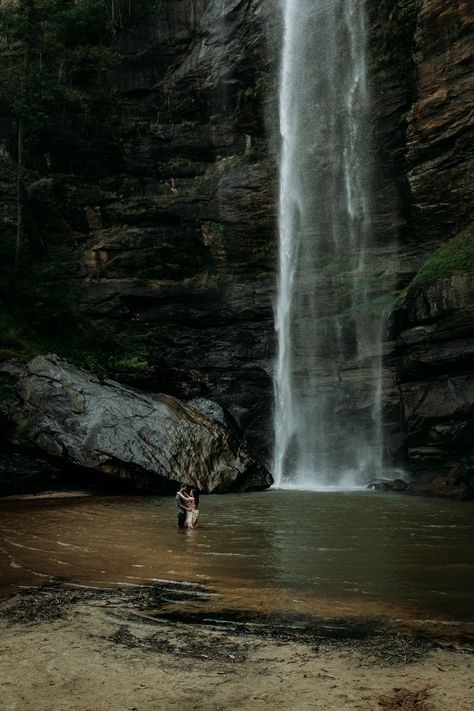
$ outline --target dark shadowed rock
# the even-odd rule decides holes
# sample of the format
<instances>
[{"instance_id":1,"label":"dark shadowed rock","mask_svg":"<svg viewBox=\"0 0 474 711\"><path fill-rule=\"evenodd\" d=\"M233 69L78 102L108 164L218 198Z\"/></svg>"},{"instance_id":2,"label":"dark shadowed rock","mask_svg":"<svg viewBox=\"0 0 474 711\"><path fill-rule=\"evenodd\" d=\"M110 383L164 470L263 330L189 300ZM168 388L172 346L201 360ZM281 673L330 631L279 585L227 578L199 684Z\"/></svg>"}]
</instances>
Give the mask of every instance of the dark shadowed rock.
<instances>
[{"instance_id":1,"label":"dark shadowed rock","mask_svg":"<svg viewBox=\"0 0 474 711\"><path fill-rule=\"evenodd\" d=\"M238 431L238 425L234 419L230 414L223 406L216 402L202 397L197 397L189 400L187 404L200 412L210 419L233 431Z\"/></svg>"},{"instance_id":2,"label":"dark shadowed rock","mask_svg":"<svg viewBox=\"0 0 474 711\"><path fill-rule=\"evenodd\" d=\"M24 453L16 451L12 448L4 446L0 452L0 497L21 494L29 494L65 486L66 482L63 472L48 461L39 458L29 453Z\"/></svg>"},{"instance_id":3,"label":"dark shadowed rock","mask_svg":"<svg viewBox=\"0 0 474 711\"><path fill-rule=\"evenodd\" d=\"M267 488L272 482L271 475L247 450L243 441L233 432L174 397L140 393L109 380L102 380L81 369L72 366L53 355L35 357L27 366L18 388L22 403L16 416L29 422L29 438L43 451L78 466L111 476L131 480L138 488L166 492L175 489L178 482L185 481L208 493Z\"/></svg>"},{"instance_id":4,"label":"dark shadowed rock","mask_svg":"<svg viewBox=\"0 0 474 711\"><path fill-rule=\"evenodd\" d=\"M463 498L472 496L474 463L474 334L474 280L472 271L437 279L412 287L400 302L399 331L397 345L397 366L402 408L407 434L407 464L417 480L409 489L415 493L426 493Z\"/></svg>"},{"instance_id":5,"label":"dark shadowed rock","mask_svg":"<svg viewBox=\"0 0 474 711\"><path fill-rule=\"evenodd\" d=\"M413 221L419 240L447 238L469 221L472 210L472 166L474 146L474 122L472 111L473 85L472 81L473 61L472 47L474 30L474 15L471 2L445 2L441 0L420 0L416 38L418 54L417 58L415 99L407 117L408 175L412 199Z\"/></svg>"},{"instance_id":6,"label":"dark shadowed rock","mask_svg":"<svg viewBox=\"0 0 474 711\"><path fill-rule=\"evenodd\" d=\"M398 492L405 491L409 486L407 482L402 479L398 478L394 480L386 479L377 479L370 483L367 488L376 491L391 491Z\"/></svg>"}]
</instances>

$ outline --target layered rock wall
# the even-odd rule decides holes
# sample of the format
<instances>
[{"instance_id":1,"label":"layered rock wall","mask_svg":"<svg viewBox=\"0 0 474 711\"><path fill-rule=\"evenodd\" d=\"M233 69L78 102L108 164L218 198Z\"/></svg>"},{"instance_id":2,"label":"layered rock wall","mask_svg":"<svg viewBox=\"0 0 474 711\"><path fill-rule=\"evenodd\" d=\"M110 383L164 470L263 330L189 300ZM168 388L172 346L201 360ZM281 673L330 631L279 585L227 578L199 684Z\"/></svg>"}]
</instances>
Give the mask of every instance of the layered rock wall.
<instances>
[{"instance_id":1,"label":"layered rock wall","mask_svg":"<svg viewBox=\"0 0 474 711\"><path fill-rule=\"evenodd\" d=\"M276 173L273 135L279 44L278 15L274 3L262 0L160 0L135 27L117 33L119 60L113 79L124 103L119 127L108 143L79 157L59 150L48 155L48 170L28 187L30 217L35 237L65 268L77 319L87 328L122 341L145 365L137 371L116 368L112 375L151 390L185 398L206 396L224 403L248 434L251 443L268 461L272 445L272 375L274 351L273 312L276 251ZM373 223L375 233L374 258L381 266L374 275L377 291L394 301L439 243L447 240L472 221L473 110L474 98L472 55L474 12L468 0L368 0L376 173ZM471 335L469 276L447 275L439 283L409 291L389 320L385 342L384 415L387 463L405 466L422 478L468 468L468 437L463 434L459 452L455 431L468 432L471 352L466 344ZM4 224L13 230L14 193L7 181L2 183ZM364 375L347 362L343 375L356 393L364 391ZM454 413L451 394L460 391L458 382L467 395ZM419 402L435 402L438 414L427 412ZM363 398L353 400L354 411L364 408Z\"/></svg>"},{"instance_id":2,"label":"layered rock wall","mask_svg":"<svg viewBox=\"0 0 474 711\"><path fill-rule=\"evenodd\" d=\"M128 350L142 359L147 366L132 376L137 384L184 398L206 395L218 400L232 411L260 454L268 459L271 446L272 361L274 350L272 299L274 286L275 238L275 166L267 141L265 101L269 100L269 62L267 50L265 5L261 0L213 2L202 0L169 0L157 2L153 11L131 30L120 32L116 47L121 56L114 80L126 106L116 141L120 148L120 165L110 175L94 175L86 163L82 175L55 175L32 184L29 197L43 241L71 264L76 316L95 330L126 341ZM113 377L127 378L131 373L113 372Z\"/></svg>"},{"instance_id":3,"label":"layered rock wall","mask_svg":"<svg viewBox=\"0 0 474 711\"><path fill-rule=\"evenodd\" d=\"M474 135L474 89L473 66L474 40L474 14L472 3L467 0L448 2L441 0L423 0L420 6L419 21L416 36L416 96L408 116L408 175L412 199L413 225L418 241L446 240L473 219Z\"/></svg>"},{"instance_id":4,"label":"layered rock wall","mask_svg":"<svg viewBox=\"0 0 474 711\"><path fill-rule=\"evenodd\" d=\"M407 465L416 478L415 488L462 496L472 494L473 467L472 424L474 411L472 338L473 334L472 312L474 297L471 265L467 251L464 266L457 261L450 264L449 251L445 250L446 260L444 271L421 284L414 284L400 302L401 316L397 330L396 362L403 414L407 435ZM462 0L450 3L433 0L424 0L420 4L416 41L416 61L414 101L407 116L407 175L410 187L412 240L420 247L425 261L443 243L451 244L450 239L473 221L474 135L474 13L471 3ZM467 230L464 245L472 244L474 232Z\"/></svg>"}]
</instances>

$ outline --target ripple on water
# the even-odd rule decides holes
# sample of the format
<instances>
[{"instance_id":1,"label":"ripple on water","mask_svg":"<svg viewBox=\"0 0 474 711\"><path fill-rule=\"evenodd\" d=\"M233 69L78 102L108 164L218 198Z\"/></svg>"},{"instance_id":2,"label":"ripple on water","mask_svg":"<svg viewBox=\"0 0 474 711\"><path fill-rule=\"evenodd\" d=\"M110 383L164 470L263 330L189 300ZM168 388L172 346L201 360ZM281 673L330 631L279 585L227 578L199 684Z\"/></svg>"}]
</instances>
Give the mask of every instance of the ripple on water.
<instances>
[{"instance_id":1,"label":"ripple on water","mask_svg":"<svg viewBox=\"0 0 474 711\"><path fill-rule=\"evenodd\" d=\"M212 581L228 605L279 609L295 605L315 611L337 605L343 610L374 610L407 619L466 620L470 614L474 572L471 550L474 504L467 502L449 502L356 492L349 494L274 491L254 494L202 497L200 528L184 535L175 528L174 497L99 497L57 501L0 502L0 590L6 593L18 587L65 575L78 584L116 585L177 579L192 584Z\"/></svg>"}]
</instances>

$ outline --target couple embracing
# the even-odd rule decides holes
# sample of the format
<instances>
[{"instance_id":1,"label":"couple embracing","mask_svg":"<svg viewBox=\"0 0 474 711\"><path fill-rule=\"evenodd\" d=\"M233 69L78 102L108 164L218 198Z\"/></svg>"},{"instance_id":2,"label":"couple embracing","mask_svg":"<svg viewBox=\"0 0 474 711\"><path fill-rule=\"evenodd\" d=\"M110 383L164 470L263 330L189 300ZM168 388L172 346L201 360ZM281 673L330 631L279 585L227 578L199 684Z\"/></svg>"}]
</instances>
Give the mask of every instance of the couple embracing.
<instances>
[{"instance_id":1,"label":"couple embracing","mask_svg":"<svg viewBox=\"0 0 474 711\"><path fill-rule=\"evenodd\" d=\"M199 489L190 489L189 485L183 483L176 495L176 505L178 521L178 528L196 528L199 511Z\"/></svg>"}]
</instances>

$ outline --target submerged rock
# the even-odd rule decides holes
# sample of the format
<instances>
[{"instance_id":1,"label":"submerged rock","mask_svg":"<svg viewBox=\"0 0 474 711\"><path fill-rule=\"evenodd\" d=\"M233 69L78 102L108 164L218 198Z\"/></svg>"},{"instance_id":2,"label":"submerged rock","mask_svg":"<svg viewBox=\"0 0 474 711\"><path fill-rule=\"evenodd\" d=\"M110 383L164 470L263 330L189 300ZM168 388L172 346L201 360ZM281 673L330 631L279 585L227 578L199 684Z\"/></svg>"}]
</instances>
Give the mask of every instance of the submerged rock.
<instances>
[{"instance_id":1,"label":"submerged rock","mask_svg":"<svg viewBox=\"0 0 474 711\"><path fill-rule=\"evenodd\" d=\"M17 417L28 421L30 438L42 451L78 466L112 476L129 480L142 489L164 492L175 490L178 482L185 481L208 493L264 489L272 484L272 476L248 451L242 437L174 397L141 393L109 380L103 380L52 355L34 357L17 385L22 404Z\"/></svg>"}]
</instances>

